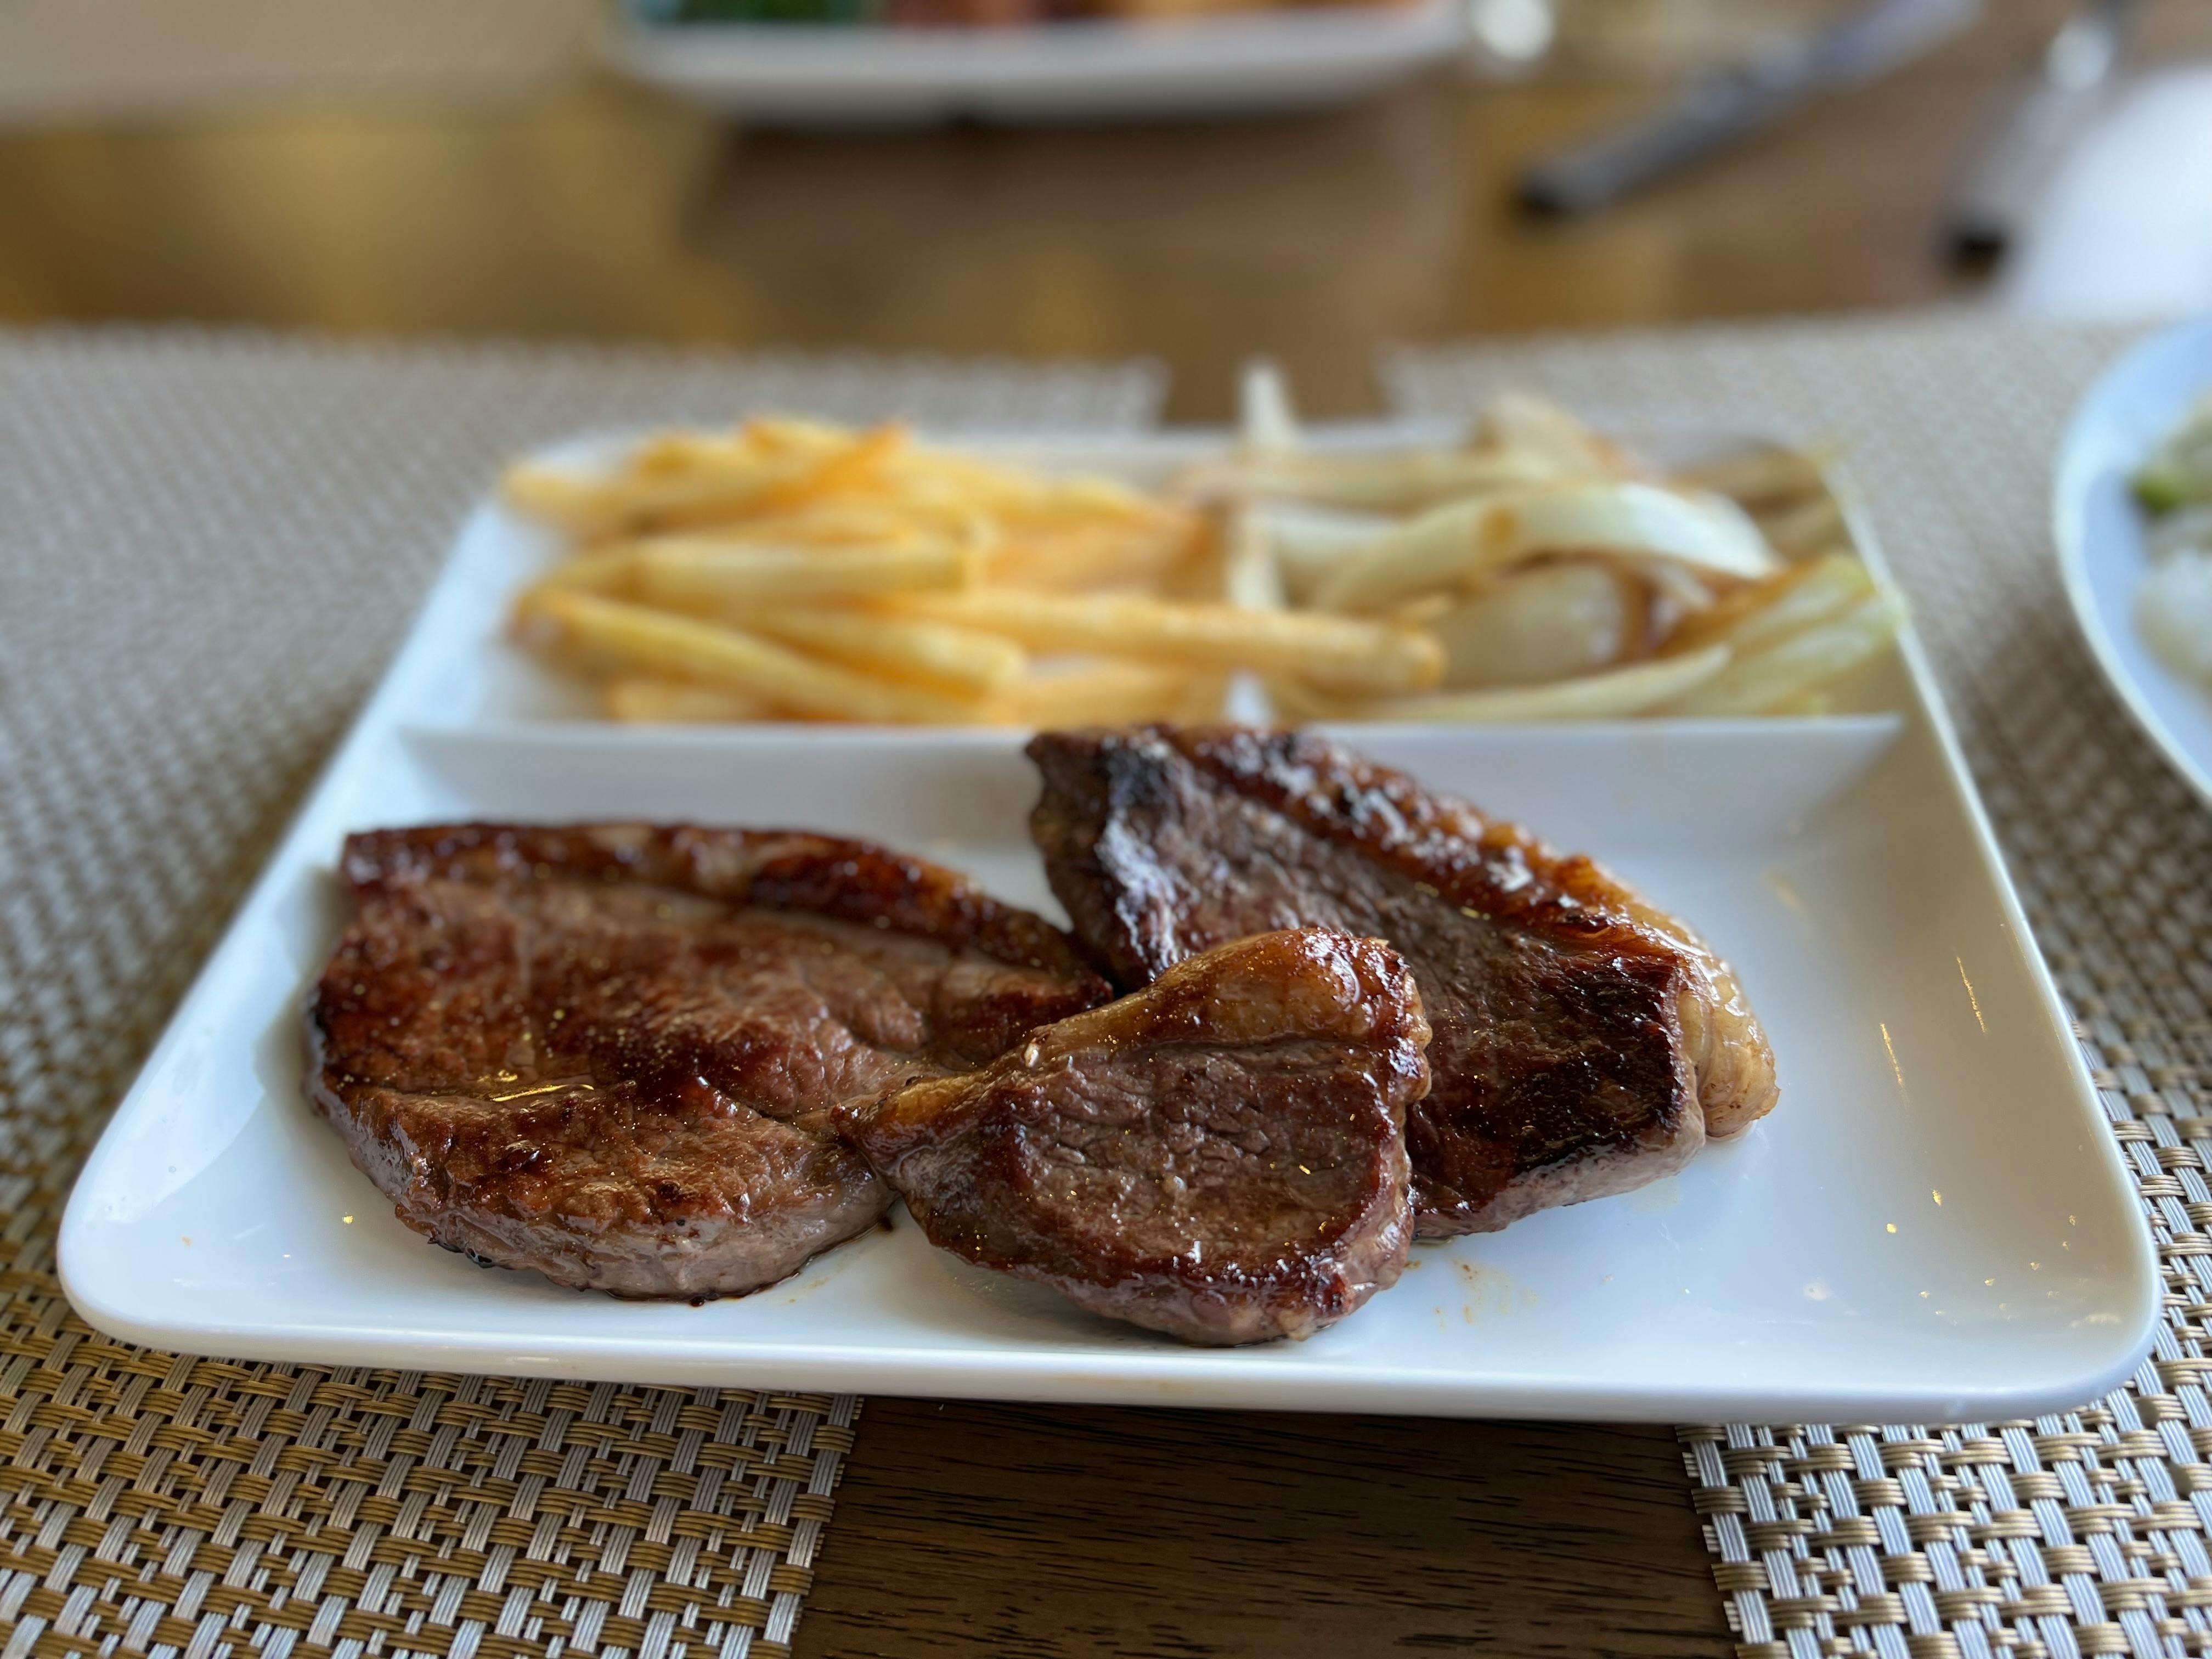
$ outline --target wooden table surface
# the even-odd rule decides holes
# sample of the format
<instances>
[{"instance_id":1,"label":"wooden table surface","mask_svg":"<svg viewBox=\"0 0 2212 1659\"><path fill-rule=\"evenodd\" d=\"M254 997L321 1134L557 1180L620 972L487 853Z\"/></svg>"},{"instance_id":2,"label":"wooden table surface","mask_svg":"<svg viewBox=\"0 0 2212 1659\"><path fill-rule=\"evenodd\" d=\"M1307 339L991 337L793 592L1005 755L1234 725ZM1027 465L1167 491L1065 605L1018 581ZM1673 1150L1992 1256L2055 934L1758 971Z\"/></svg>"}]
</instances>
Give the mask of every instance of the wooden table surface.
<instances>
[{"instance_id":1,"label":"wooden table surface","mask_svg":"<svg viewBox=\"0 0 2212 1659\"><path fill-rule=\"evenodd\" d=\"M692 341L1161 358L1172 371L1174 417L1223 416L1238 362L1261 351L1280 359L1313 414L1372 410L1371 352L1385 340L1924 302L1974 292L1936 248L1943 195L2062 9L2054 0L1997 0L1983 25L1907 72L1820 106L1699 170L1586 222L1531 223L1505 201L1515 163L1535 147L1649 100L1652 82L1595 61L1513 86L1434 79L1352 111L1237 125L853 137L743 136L619 88L588 81L487 106L318 101L248 112L0 131L0 319L194 317L348 330L645 336ZM1475 1650L1517 1655L1723 1655L1729 1641L1670 1430L943 1404L869 1401L797 1645L804 1656L1348 1655ZM2147 57L2212 51L2212 8L2167 0L2144 18Z\"/></svg>"}]
</instances>

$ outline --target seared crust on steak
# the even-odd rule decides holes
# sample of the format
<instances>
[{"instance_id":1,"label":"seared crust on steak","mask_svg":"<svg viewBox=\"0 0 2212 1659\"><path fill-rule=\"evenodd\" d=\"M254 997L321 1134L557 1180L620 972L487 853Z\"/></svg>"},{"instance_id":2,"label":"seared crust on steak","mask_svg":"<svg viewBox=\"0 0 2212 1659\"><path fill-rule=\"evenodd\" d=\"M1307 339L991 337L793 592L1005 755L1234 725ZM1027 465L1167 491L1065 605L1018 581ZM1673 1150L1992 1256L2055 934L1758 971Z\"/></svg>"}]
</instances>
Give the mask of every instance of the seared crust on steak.
<instances>
[{"instance_id":1,"label":"seared crust on steak","mask_svg":"<svg viewBox=\"0 0 2212 1659\"><path fill-rule=\"evenodd\" d=\"M488 1264L537 1269L558 1283L633 1297L694 1298L743 1293L775 1281L881 1214L890 1194L825 1123L830 1107L906 1078L982 1064L1035 1025L1094 1006L1109 991L1041 918L998 904L954 872L862 842L799 833L613 824L559 828L472 824L374 832L349 839L341 865L358 907L309 1003L310 1097L407 1225Z\"/></svg>"},{"instance_id":2,"label":"seared crust on steak","mask_svg":"<svg viewBox=\"0 0 2212 1659\"><path fill-rule=\"evenodd\" d=\"M1046 783L1031 824L1052 884L1085 944L1125 988L1230 939L1299 924L1387 938L1413 968L1434 1028L1431 1092L1408 1116L1420 1230L1432 1235L1497 1229L1538 1209L1622 1191L1680 1169L1709 1135L1734 1134L1773 1107L1777 1096L1771 1053L1733 974L1685 924L1659 910L1585 857L1559 854L1526 832L1311 734L1243 728L1150 727L1041 734L1028 748Z\"/></svg>"},{"instance_id":3,"label":"seared crust on steak","mask_svg":"<svg viewBox=\"0 0 2212 1659\"><path fill-rule=\"evenodd\" d=\"M896 1189L932 1242L976 1262L1049 1285L1086 1309L1202 1344L1231 1344L1307 1335L1350 1313L1401 1275L1413 1234L1403 1115L1426 1089L1428 1025L1406 964L1383 943L1313 928L1246 939L1179 963L1133 996L1032 1032L1025 1043L978 1073L917 1082L878 1103L840 1107L836 1121Z\"/></svg>"}]
</instances>

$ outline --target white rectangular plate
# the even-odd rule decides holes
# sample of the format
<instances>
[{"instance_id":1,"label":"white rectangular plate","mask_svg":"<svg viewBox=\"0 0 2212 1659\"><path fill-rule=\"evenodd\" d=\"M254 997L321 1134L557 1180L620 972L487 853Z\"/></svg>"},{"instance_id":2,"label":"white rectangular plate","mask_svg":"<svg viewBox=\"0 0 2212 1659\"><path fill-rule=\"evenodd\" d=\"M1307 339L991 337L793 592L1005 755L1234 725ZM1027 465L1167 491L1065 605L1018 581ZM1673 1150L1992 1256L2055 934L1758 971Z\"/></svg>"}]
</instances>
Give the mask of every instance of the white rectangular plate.
<instances>
[{"instance_id":1,"label":"white rectangular plate","mask_svg":"<svg viewBox=\"0 0 2212 1659\"><path fill-rule=\"evenodd\" d=\"M2019 1416L2076 1404L2119 1381L2146 1350L2158 1305L2155 1262L2137 1204L1910 639L1874 687L1876 713L1832 720L1622 724L1547 729L1360 728L1345 733L1358 748L1601 859L1698 926L1736 965L1774 1040L1784 1091L1780 1109L1735 1143L1710 1147L1684 1174L1626 1196L1540 1215L1504 1233L1419 1246L1407 1277L1354 1317L1307 1342L1202 1352L1091 1317L932 1249L903 1215L755 1297L699 1307L617 1303L448 1255L402 1226L302 1101L300 1005L344 917L331 862L347 831L453 818L639 817L804 826L872 836L969 871L1005 898L1055 914L1024 828L1036 784L1012 734L774 728L627 730L559 719L563 692L498 643L506 599L550 549L489 505L473 518L410 638L125 1099L71 1198L60 1245L68 1294L93 1324L154 1346L246 1358L672 1382L1014 1398L1485 1415L1783 1420L1957 1420ZM1188 438L1064 447L1047 459L1148 477L1191 450Z\"/></svg>"}]
</instances>

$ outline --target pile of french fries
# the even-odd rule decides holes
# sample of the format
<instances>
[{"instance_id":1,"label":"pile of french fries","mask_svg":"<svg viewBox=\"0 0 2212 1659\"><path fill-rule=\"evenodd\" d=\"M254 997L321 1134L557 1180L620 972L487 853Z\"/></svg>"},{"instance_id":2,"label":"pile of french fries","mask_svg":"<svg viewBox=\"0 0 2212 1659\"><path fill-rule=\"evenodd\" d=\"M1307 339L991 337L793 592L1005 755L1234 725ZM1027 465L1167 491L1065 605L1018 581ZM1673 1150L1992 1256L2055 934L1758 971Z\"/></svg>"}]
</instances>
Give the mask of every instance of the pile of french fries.
<instances>
[{"instance_id":1,"label":"pile of french fries","mask_svg":"<svg viewBox=\"0 0 2212 1659\"><path fill-rule=\"evenodd\" d=\"M504 500L563 535L569 554L519 598L517 635L566 670L591 678L615 719L645 721L788 720L1039 726L1219 716L1240 677L1289 720L1495 721L1821 712L1838 678L1884 647L1902 617L1899 600L1859 562L1817 464L1790 451L1759 451L1691 477L1664 478L1547 404L1502 399L1466 444L1359 453L1304 445L1278 378L1264 369L1248 378L1243 441L1156 495L1109 478L1057 477L923 444L896 426L863 431L781 417L655 436L603 466L525 461L506 475Z\"/></svg>"},{"instance_id":2,"label":"pile of french fries","mask_svg":"<svg viewBox=\"0 0 2212 1659\"><path fill-rule=\"evenodd\" d=\"M1687 475L1667 477L1549 404L1518 395L1498 399L1464 445L1355 453L1303 445L1280 380L1263 366L1246 378L1243 441L1237 454L1194 471L1183 483L1188 497L1235 502L1244 556L1230 572L1248 602L1424 628L1440 641L1447 664L1438 689L1351 696L1292 672L1267 677L1275 710L1299 720L1474 722L1814 714L1831 711L1837 683L1884 649L1904 620L1902 600L1853 554L1848 527L1816 459L1784 447L1750 449Z\"/></svg>"},{"instance_id":3,"label":"pile of french fries","mask_svg":"<svg viewBox=\"0 0 2212 1659\"><path fill-rule=\"evenodd\" d=\"M1234 673L1284 673L1348 697L1389 696L1436 685L1443 672L1442 647L1428 631L1380 618L1243 609L1220 599L1221 511L1148 495L1112 479L1051 477L921 444L896 426L862 432L788 419L756 419L728 433L669 432L599 470L523 462L504 479L507 504L565 532L574 551L519 599L519 636L567 667L599 680L608 713L631 720L825 720L882 723L1049 725L1216 716Z\"/></svg>"}]
</instances>

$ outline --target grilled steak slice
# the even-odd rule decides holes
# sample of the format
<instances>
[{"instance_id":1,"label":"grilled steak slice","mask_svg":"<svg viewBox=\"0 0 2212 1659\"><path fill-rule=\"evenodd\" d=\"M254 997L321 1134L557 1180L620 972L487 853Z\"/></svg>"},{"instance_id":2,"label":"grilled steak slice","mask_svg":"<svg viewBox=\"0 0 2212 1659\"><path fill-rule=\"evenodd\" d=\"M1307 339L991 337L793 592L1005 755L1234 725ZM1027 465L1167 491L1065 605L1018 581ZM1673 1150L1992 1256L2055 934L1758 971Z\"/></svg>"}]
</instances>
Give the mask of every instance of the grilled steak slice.
<instances>
[{"instance_id":1,"label":"grilled steak slice","mask_svg":"<svg viewBox=\"0 0 2212 1659\"><path fill-rule=\"evenodd\" d=\"M773 1282L880 1215L891 1195L826 1126L830 1107L906 1079L983 1064L1028 1030L1103 1000L1108 988L1041 918L999 905L952 872L863 843L805 834L617 825L538 829L483 824L377 832L349 838L342 864L359 904L308 1006L313 1100L408 1226L489 1264L537 1269L557 1283L643 1298L738 1295Z\"/></svg>"},{"instance_id":2,"label":"grilled steak slice","mask_svg":"<svg viewBox=\"0 0 2212 1659\"><path fill-rule=\"evenodd\" d=\"M1388 945L1318 929L1251 937L1179 963L1135 995L1032 1032L1025 1043L979 1073L918 1082L877 1103L841 1107L838 1123L898 1191L931 1241L972 1261L1050 1285L1086 1309L1202 1344L1231 1344L1306 1335L1347 1315L1400 1276L1413 1233L1403 1115L1426 1088L1428 1028L1411 975Z\"/></svg>"},{"instance_id":3,"label":"grilled steak slice","mask_svg":"<svg viewBox=\"0 0 2212 1659\"><path fill-rule=\"evenodd\" d=\"M1525 833L1316 736L1249 729L1156 727L1040 735L1029 747L1046 784L1031 823L1053 885L1082 939L1126 988L1230 939L1300 924L1387 939L1413 969L1434 1030L1431 1091L1407 1117L1419 1227L1425 1236L1494 1230L1540 1209L1625 1191L1680 1168L1709 1135L1733 1134L1772 1108L1777 1096L1771 1049L1734 976L1686 925L1658 910L1585 858L1560 855Z\"/></svg>"}]
</instances>

